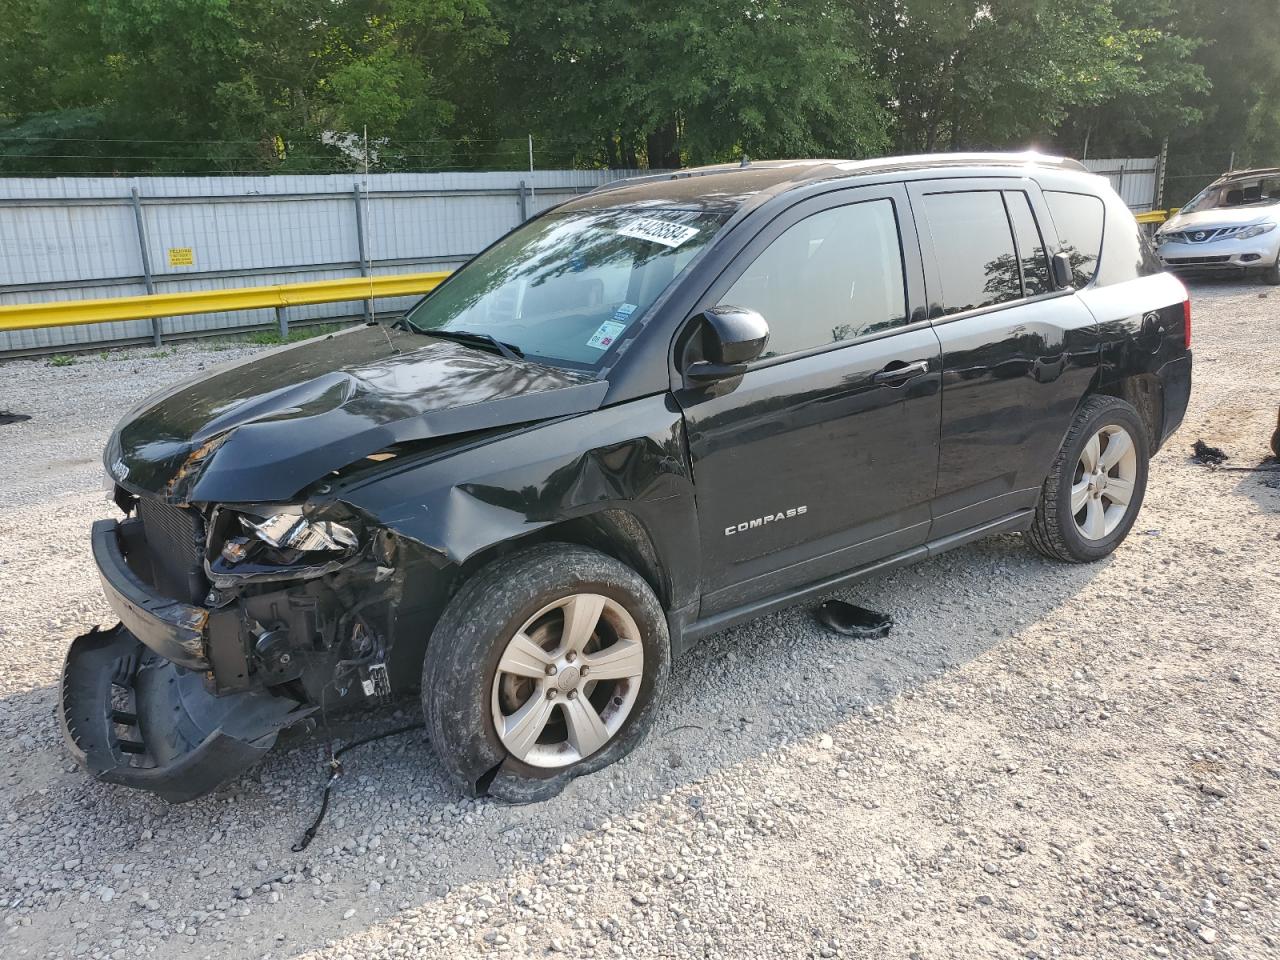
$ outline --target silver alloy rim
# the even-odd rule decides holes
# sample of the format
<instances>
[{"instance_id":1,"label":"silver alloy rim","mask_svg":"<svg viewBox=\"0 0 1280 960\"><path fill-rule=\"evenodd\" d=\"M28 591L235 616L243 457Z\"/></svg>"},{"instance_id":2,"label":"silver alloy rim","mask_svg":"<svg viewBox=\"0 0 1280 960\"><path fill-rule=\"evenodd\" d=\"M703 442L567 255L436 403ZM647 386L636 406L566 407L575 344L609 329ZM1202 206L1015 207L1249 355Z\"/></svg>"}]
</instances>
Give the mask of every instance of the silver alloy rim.
<instances>
[{"instance_id":1,"label":"silver alloy rim","mask_svg":"<svg viewBox=\"0 0 1280 960\"><path fill-rule=\"evenodd\" d=\"M1082 450L1073 478L1071 490L1071 509L1078 532L1087 540L1101 540L1113 533L1123 521L1133 498L1137 472L1137 456L1133 438L1123 426L1107 425L1098 430Z\"/></svg>"},{"instance_id":2,"label":"silver alloy rim","mask_svg":"<svg viewBox=\"0 0 1280 960\"><path fill-rule=\"evenodd\" d=\"M644 654L636 621L620 603L599 594L571 594L546 606L530 617L506 645L493 680L491 698L493 721L500 740L513 757L539 768L568 766L596 753L615 736L636 703L644 668Z\"/></svg>"}]
</instances>

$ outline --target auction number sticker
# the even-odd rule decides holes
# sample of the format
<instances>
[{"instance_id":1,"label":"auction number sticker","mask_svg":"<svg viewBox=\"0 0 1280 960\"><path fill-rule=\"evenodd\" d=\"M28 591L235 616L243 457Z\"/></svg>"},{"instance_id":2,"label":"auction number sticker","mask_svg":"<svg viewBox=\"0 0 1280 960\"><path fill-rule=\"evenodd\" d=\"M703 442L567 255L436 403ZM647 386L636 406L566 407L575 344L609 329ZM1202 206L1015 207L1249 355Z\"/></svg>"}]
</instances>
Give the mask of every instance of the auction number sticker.
<instances>
[{"instance_id":1,"label":"auction number sticker","mask_svg":"<svg viewBox=\"0 0 1280 960\"><path fill-rule=\"evenodd\" d=\"M681 224L668 222L653 218L637 218L618 230L620 235L641 239L674 248L679 246L697 234L698 228Z\"/></svg>"}]
</instances>

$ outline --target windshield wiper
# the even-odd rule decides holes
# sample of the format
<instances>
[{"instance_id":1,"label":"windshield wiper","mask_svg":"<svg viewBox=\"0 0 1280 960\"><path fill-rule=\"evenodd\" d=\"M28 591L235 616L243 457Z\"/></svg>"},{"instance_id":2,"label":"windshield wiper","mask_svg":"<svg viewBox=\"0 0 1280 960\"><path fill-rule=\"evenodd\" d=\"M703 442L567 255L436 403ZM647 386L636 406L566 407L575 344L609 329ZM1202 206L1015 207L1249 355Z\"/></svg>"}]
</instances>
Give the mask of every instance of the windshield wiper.
<instances>
[{"instance_id":1,"label":"windshield wiper","mask_svg":"<svg viewBox=\"0 0 1280 960\"><path fill-rule=\"evenodd\" d=\"M507 359L512 360L518 360L523 359L523 352L514 345L500 340L489 334L467 331L428 329L413 327L415 331L424 335L454 341L470 346L488 348L497 352Z\"/></svg>"}]
</instances>

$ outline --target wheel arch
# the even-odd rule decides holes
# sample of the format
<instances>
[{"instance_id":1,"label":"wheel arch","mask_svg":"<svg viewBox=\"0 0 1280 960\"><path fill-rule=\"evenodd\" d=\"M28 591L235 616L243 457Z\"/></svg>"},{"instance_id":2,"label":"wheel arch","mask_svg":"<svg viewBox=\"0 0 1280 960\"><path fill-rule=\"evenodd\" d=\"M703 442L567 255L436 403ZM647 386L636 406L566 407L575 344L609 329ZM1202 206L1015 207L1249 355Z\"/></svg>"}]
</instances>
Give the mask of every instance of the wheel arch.
<instances>
[{"instance_id":1,"label":"wheel arch","mask_svg":"<svg viewBox=\"0 0 1280 960\"><path fill-rule=\"evenodd\" d=\"M454 570L454 590L482 568L500 557L541 543L564 542L593 548L631 567L649 584L665 610L669 610L675 597L669 566L663 562L653 537L644 521L633 512L617 507L609 507L591 514L554 522L529 533L492 544L469 557Z\"/></svg>"},{"instance_id":2,"label":"wheel arch","mask_svg":"<svg viewBox=\"0 0 1280 960\"><path fill-rule=\"evenodd\" d=\"M652 589L664 611L669 613L674 602L678 602L680 586L673 583L669 565L664 562L650 529L634 512L613 506L588 515L551 523L529 532L492 543L455 564L430 563L431 553L412 543L404 545L415 556L408 593L419 601L401 608L397 615L394 640L389 651L389 668L398 686L416 682L418 669L434 629L450 600L482 569L502 557L545 543L564 543L593 548L635 570Z\"/></svg>"},{"instance_id":3,"label":"wheel arch","mask_svg":"<svg viewBox=\"0 0 1280 960\"><path fill-rule=\"evenodd\" d=\"M1080 400L1076 413L1091 396L1110 396L1124 401L1135 409L1146 430L1149 455L1155 455L1161 443L1164 412L1163 385L1158 375L1153 373L1133 372L1106 383L1098 383Z\"/></svg>"}]
</instances>

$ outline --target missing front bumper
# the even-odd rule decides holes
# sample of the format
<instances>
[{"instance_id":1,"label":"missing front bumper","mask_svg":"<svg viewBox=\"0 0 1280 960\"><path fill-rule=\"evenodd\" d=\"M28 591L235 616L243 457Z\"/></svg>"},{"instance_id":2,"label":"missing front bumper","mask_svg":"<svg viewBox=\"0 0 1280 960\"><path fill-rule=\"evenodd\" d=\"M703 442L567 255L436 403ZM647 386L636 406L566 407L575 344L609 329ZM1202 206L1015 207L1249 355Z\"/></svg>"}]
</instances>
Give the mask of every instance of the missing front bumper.
<instances>
[{"instance_id":1,"label":"missing front bumper","mask_svg":"<svg viewBox=\"0 0 1280 960\"><path fill-rule=\"evenodd\" d=\"M157 655L120 624L106 632L95 629L73 641L64 665L61 695L61 718L65 741L79 763L98 780L150 791L175 804L200 797L254 765L273 746L282 730L307 719L315 711L292 699L261 690L216 697L206 691L201 675L184 669Z\"/></svg>"}]
</instances>

